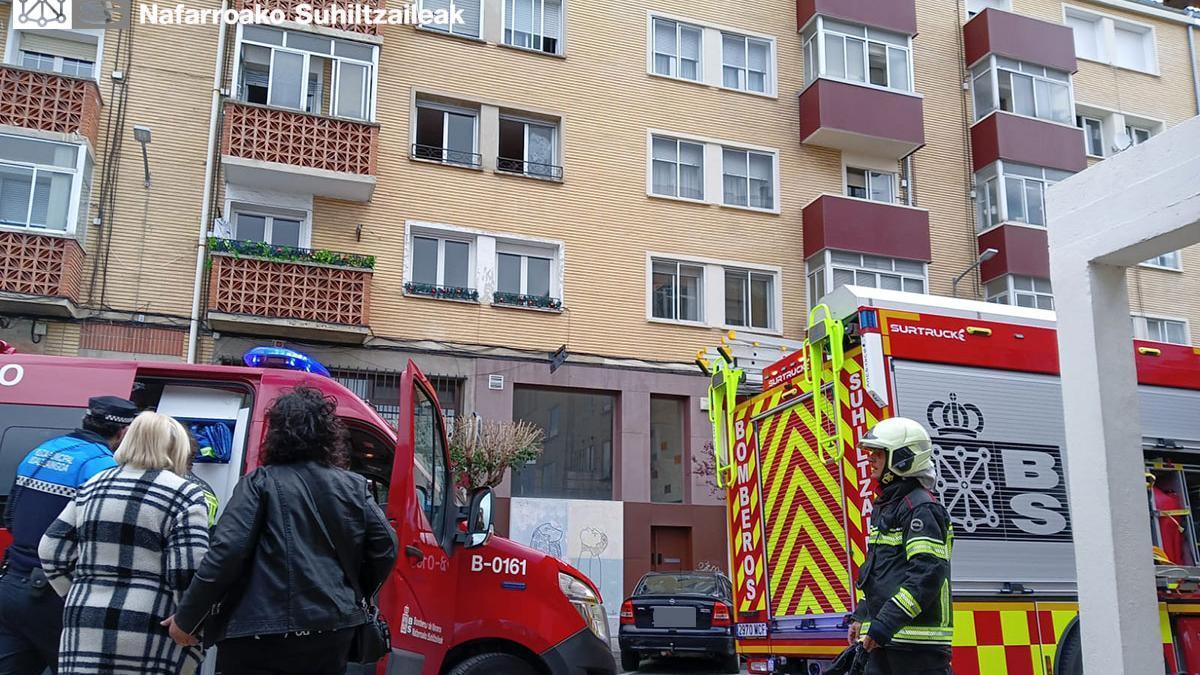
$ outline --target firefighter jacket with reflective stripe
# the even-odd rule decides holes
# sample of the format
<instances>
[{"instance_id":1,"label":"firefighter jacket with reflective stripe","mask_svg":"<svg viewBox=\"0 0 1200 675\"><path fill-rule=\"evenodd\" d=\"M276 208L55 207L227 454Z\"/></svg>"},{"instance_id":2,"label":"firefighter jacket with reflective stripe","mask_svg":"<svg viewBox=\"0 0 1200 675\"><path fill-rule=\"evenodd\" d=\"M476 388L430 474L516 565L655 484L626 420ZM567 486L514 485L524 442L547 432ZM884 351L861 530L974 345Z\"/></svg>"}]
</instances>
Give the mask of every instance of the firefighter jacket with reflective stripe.
<instances>
[{"instance_id":1,"label":"firefighter jacket with reflective stripe","mask_svg":"<svg viewBox=\"0 0 1200 675\"><path fill-rule=\"evenodd\" d=\"M869 530L867 555L856 583L865 596L854 612L854 618L863 622L862 633L869 636L881 645L893 645L898 648L949 650L952 636L950 569L952 527L946 509L936 502L930 493L913 480L903 479L884 488L876 503Z\"/></svg>"}]
</instances>

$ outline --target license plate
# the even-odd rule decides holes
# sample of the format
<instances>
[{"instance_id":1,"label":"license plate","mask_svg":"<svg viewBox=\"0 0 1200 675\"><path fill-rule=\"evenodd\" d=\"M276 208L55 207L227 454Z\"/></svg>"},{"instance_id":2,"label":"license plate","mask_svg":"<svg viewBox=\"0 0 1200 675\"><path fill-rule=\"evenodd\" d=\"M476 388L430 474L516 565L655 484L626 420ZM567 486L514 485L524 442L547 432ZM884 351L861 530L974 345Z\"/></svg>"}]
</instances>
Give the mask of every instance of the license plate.
<instances>
[{"instance_id":1,"label":"license plate","mask_svg":"<svg viewBox=\"0 0 1200 675\"><path fill-rule=\"evenodd\" d=\"M767 635L767 623L739 623L737 626L737 637L742 638L765 638Z\"/></svg>"},{"instance_id":2,"label":"license plate","mask_svg":"<svg viewBox=\"0 0 1200 675\"><path fill-rule=\"evenodd\" d=\"M696 628L696 609L692 607L653 607L653 625L657 628Z\"/></svg>"}]
</instances>

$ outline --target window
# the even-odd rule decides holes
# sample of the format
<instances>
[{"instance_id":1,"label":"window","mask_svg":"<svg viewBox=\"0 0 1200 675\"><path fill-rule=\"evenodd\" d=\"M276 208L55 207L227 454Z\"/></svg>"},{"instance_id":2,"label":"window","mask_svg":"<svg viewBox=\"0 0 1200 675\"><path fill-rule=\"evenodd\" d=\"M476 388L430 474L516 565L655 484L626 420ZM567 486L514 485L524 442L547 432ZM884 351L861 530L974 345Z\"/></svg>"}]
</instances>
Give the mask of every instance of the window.
<instances>
[{"instance_id":1,"label":"window","mask_svg":"<svg viewBox=\"0 0 1200 675\"><path fill-rule=\"evenodd\" d=\"M1101 120L1096 118L1081 116L1076 116L1076 122L1078 127L1083 129L1084 133L1086 153L1091 156L1098 157L1104 157L1103 125Z\"/></svg>"},{"instance_id":2,"label":"window","mask_svg":"<svg viewBox=\"0 0 1200 675\"><path fill-rule=\"evenodd\" d=\"M415 389L413 398L414 478L415 495L427 518L433 533L440 543L445 527L445 495L448 483L448 468L443 435L438 419L438 411L431 398L418 385Z\"/></svg>"},{"instance_id":3,"label":"window","mask_svg":"<svg viewBox=\"0 0 1200 675\"><path fill-rule=\"evenodd\" d=\"M896 174L874 170L846 167L846 195L852 197L888 203L895 203L895 194Z\"/></svg>"},{"instance_id":4,"label":"window","mask_svg":"<svg viewBox=\"0 0 1200 675\"><path fill-rule=\"evenodd\" d=\"M701 67L703 32L701 27L656 17L653 21L653 72L660 75L698 81L704 79Z\"/></svg>"},{"instance_id":5,"label":"window","mask_svg":"<svg viewBox=\"0 0 1200 675\"><path fill-rule=\"evenodd\" d=\"M512 472L512 496L517 497L535 497L608 500L613 498L612 489L615 396L609 394L541 389L517 386L513 393L513 419L526 421L541 427L546 433L542 454L534 461Z\"/></svg>"},{"instance_id":6,"label":"window","mask_svg":"<svg viewBox=\"0 0 1200 675\"><path fill-rule=\"evenodd\" d=\"M331 38L302 31L287 31L266 26L246 25L242 27L238 76L238 96L240 100L318 114L362 120L373 119L373 87L376 49L373 45Z\"/></svg>"},{"instance_id":7,"label":"window","mask_svg":"<svg viewBox=\"0 0 1200 675\"><path fill-rule=\"evenodd\" d=\"M704 199L704 146L700 143L655 136L652 142L652 190L654 194L689 199Z\"/></svg>"},{"instance_id":8,"label":"window","mask_svg":"<svg viewBox=\"0 0 1200 675\"><path fill-rule=\"evenodd\" d=\"M82 145L54 142L21 136L0 134L0 224L4 225L73 233L78 222L85 217L90 190L91 159Z\"/></svg>"},{"instance_id":9,"label":"window","mask_svg":"<svg viewBox=\"0 0 1200 675\"><path fill-rule=\"evenodd\" d=\"M1149 140L1153 134L1149 129L1130 125L1125 125L1125 132L1130 146L1139 145Z\"/></svg>"},{"instance_id":10,"label":"window","mask_svg":"<svg viewBox=\"0 0 1200 675\"><path fill-rule=\"evenodd\" d=\"M904 91L912 91L910 36L842 22L821 16L805 35L806 82L810 83L818 76L863 83Z\"/></svg>"},{"instance_id":11,"label":"window","mask_svg":"<svg viewBox=\"0 0 1200 675\"><path fill-rule=\"evenodd\" d=\"M420 9L433 11L439 16L453 16L453 10L461 10L463 19L461 23L449 22L442 23L434 22L421 24L422 28L439 31L449 34L477 38L481 37L482 0L420 0ZM526 24L514 24L520 29Z\"/></svg>"},{"instance_id":12,"label":"window","mask_svg":"<svg viewBox=\"0 0 1200 675\"><path fill-rule=\"evenodd\" d=\"M1050 280L1018 275L1006 275L988 282L985 286L986 301L1001 304L1010 304L1022 307L1053 310L1054 305Z\"/></svg>"},{"instance_id":13,"label":"window","mask_svg":"<svg viewBox=\"0 0 1200 675\"><path fill-rule=\"evenodd\" d=\"M412 156L415 158L468 166L480 166L481 158L477 151L477 136L478 109L461 108L418 99L417 112L416 137Z\"/></svg>"},{"instance_id":14,"label":"window","mask_svg":"<svg viewBox=\"0 0 1200 675\"><path fill-rule=\"evenodd\" d=\"M1021 115L1070 124L1074 109L1068 73L993 55L975 66L972 70L973 99L976 121L996 110L1001 110Z\"/></svg>"},{"instance_id":15,"label":"window","mask_svg":"<svg viewBox=\"0 0 1200 675\"><path fill-rule=\"evenodd\" d=\"M774 274L726 268L725 273L725 325L752 328L771 329L774 299Z\"/></svg>"},{"instance_id":16,"label":"window","mask_svg":"<svg viewBox=\"0 0 1200 675\"><path fill-rule=\"evenodd\" d=\"M763 93L769 93L771 85L771 74L769 69L771 61L771 45L769 41L725 32L722 36L722 76L723 86L734 89Z\"/></svg>"},{"instance_id":17,"label":"window","mask_svg":"<svg viewBox=\"0 0 1200 675\"><path fill-rule=\"evenodd\" d=\"M992 164L976 174L977 206L978 227L981 231L1004 222L1016 222L1045 227L1046 223L1045 208L1045 191L1047 187L1070 176L1069 172L1023 165L1003 161Z\"/></svg>"},{"instance_id":18,"label":"window","mask_svg":"<svg viewBox=\"0 0 1200 675\"><path fill-rule=\"evenodd\" d=\"M1132 319L1135 338L1145 340L1174 344L1186 345L1190 343L1187 322L1182 320L1134 315Z\"/></svg>"},{"instance_id":19,"label":"window","mask_svg":"<svg viewBox=\"0 0 1200 675\"><path fill-rule=\"evenodd\" d=\"M696 322L703 321L702 305L703 301L704 267L675 261L652 260L652 317L663 319Z\"/></svg>"},{"instance_id":20,"label":"window","mask_svg":"<svg viewBox=\"0 0 1200 675\"><path fill-rule=\"evenodd\" d=\"M1109 64L1128 69L1150 73L1157 72L1157 61L1154 29L1150 26L1072 6L1064 7L1064 23L1073 29L1077 57Z\"/></svg>"},{"instance_id":21,"label":"window","mask_svg":"<svg viewBox=\"0 0 1200 675\"><path fill-rule=\"evenodd\" d=\"M554 260L549 252L544 256L524 254L515 252L498 252L497 257L497 290L502 293L547 297L551 297L552 279L552 272L554 265Z\"/></svg>"},{"instance_id":22,"label":"window","mask_svg":"<svg viewBox=\"0 0 1200 675\"><path fill-rule=\"evenodd\" d=\"M844 285L852 285L918 293L926 292L926 264L922 262L846 251L826 250L812 257L807 262L809 273L809 299L811 306L816 304L822 296Z\"/></svg>"},{"instance_id":23,"label":"window","mask_svg":"<svg viewBox=\"0 0 1200 675\"><path fill-rule=\"evenodd\" d=\"M775 205L773 190L774 158L770 154L726 148L723 151L723 174L724 184L723 203L735 206L747 206L752 208L773 209Z\"/></svg>"},{"instance_id":24,"label":"window","mask_svg":"<svg viewBox=\"0 0 1200 675\"><path fill-rule=\"evenodd\" d=\"M496 167L498 171L550 178L562 178L562 169L557 162L557 126L550 124L502 117L499 121L499 154Z\"/></svg>"},{"instance_id":25,"label":"window","mask_svg":"<svg viewBox=\"0 0 1200 675\"><path fill-rule=\"evenodd\" d=\"M304 233L305 217L298 215L280 215L267 212L255 213L240 210L232 214L233 238L239 240L264 242L279 246L301 247L306 244Z\"/></svg>"},{"instance_id":26,"label":"window","mask_svg":"<svg viewBox=\"0 0 1200 675\"><path fill-rule=\"evenodd\" d=\"M1174 270L1182 270L1180 251L1172 251L1140 263L1146 266L1157 267Z\"/></svg>"},{"instance_id":27,"label":"window","mask_svg":"<svg viewBox=\"0 0 1200 675\"><path fill-rule=\"evenodd\" d=\"M552 54L560 54L562 30L562 0L504 0L504 43L510 45Z\"/></svg>"},{"instance_id":28,"label":"window","mask_svg":"<svg viewBox=\"0 0 1200 675\"><path fill-rule=\"evenodd\" d=\"M684 404L686 399L661 396L650 396L650 459L651 501L655 503L682 503L684 499L684 477L689 474L684 471Z\"/></svg>"},{"instance_id":29,"label":"window","mask_svg":"<svg viewBox=\"0 0 1200 675\"><path fill-rule=\"evenodd\" d=\"M989 8L1005 11L1011 11L1011 0L967 0L967 8L968 18L973 17L978 14Z\"/></svg>"},{"instance_id":30,"label":"window","mask_svg":"<svg viewBox=\"0 0 1200 675\"><path fill-rule=\"evenodd\" d=\"M422 234L414 234L412 238L412 249L411 282L425 286L430 286L463 289L472 287L473 273L472 242Z\"/></svg>"},{"instance_id":31,"label":"window","mask_svg":"<svg viewBox=\"0 0 1200 675\"><path fill-rule=\"evenodd\" d=\"M95 66L98 56L99 40L97 36L86 33L58 31L52 33L37 31L17 31L18 44L16 63L25 68L89 79L95 77Z\"/></svg>"}]
</instances>

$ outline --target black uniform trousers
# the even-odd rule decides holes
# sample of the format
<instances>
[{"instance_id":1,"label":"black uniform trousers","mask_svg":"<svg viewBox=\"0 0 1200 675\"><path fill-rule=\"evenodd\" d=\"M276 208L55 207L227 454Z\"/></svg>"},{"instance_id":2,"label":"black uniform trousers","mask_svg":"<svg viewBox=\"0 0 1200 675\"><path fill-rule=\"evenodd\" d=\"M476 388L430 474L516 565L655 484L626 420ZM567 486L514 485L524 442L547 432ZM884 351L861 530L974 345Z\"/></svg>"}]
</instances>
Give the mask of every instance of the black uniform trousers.
<instances>
[{"instance_id":1,"label":"black uniform trousers","mask_svg":"<svg viewBox=\"0 0 1200 675\"><path fill-rule=\"evenodd\" d=\"M878 648L871 652L863 675L953 675L950 665L950 655L941 651L925 649L915 650L894 647L890 648Z\"/></svg>"},{"instance_id":2,"label":"black uniform trousers","mask_svg":"<svg viewBox=\"0 0 1200 675\"><path fill-rule=\"evenodd\" d=\"M62 632L64 600L44 582L36 589L28 577L8 572L0 575L0 675L41 675L47 668L57 673L59 641Z\"/></svg>"},{"instance_id":3,"label":"black uniform trousers","mask_svg":"<svg viewBox=\"0 0 1200 675\"><path fill-rule=\"evenodd\" d=\"M348 657L356 629L349 628L341 630L300 635L294 634L231 638L218 642L216 675L323 675L340 674L346 671Z\"/></svg>"}]
</instances>

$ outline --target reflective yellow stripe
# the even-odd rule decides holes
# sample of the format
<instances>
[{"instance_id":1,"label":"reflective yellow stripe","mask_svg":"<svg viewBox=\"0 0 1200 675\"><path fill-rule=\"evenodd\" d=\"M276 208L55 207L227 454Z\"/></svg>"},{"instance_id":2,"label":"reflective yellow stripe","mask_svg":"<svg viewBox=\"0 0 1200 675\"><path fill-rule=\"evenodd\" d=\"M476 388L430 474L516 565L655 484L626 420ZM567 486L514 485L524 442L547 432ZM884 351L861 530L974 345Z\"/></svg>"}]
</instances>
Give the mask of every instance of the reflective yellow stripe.
<instances>
[{"instance_id":1,"label":"reflective yellow stripe","mask_svg":"<svg viewBox=\"0 0 1200 675\"><path fill-rule=\"evenodd\" d=\"M911 618L916 618L921 612L921 607L912 594L906 588L901 587L891 599L896 604Z\"/></svg>"},{"instance_id":2,"label":"reflective yellow stripe","mask_svg":"<svg viewBox=\"0 0 1200 675\"><path fill-rule=\"evenodd\" d=\"M869 546L876 544L898 546L903 545L903 530L890 530L882 532L872 528L869 534L868 541Z\"/></svg>"},{"instance_id":3,"label":"reflective yellow stripe","mask_svg":"<svg viewBox=\"0 0 1200 675\"><path fill-rule=\"evenodd\" d=\"M899 629L893 637L893 642L929 644L940 644L951 645L953 629L948 627L908 626Z\"/></svg>"},{"instance_id":4,"label":"reflective yellow stripe","mask_svg":"<svg viewBox=\"0 0 1200 675\"><path fill-rule=\"evenodd\" d=\"M929 554L944 560L949 561L951 556L951 548L949 544L926 538L915 538L910 540L905 544L907 558L910 559L915 556L921 554Z\"/></svg>"}]
</instances>

